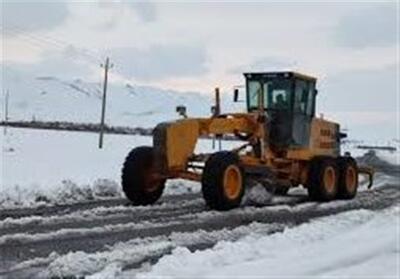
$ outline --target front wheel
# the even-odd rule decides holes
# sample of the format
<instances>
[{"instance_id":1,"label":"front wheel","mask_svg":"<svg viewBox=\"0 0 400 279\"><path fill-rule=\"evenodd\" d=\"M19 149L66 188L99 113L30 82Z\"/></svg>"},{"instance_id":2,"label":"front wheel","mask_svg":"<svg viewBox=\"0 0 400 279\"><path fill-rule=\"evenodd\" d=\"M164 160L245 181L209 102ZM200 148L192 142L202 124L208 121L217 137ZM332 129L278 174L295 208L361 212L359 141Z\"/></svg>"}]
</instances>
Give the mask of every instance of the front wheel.
<instances>
[{"instance_id":1,"label":"front wheel","mask_svg":"<svg viewBox=\"0 0 400 279\"><path fill-rule=\"evenodd\" d=\"M155 203L162 195L165 185L165 179L160 179L155 176L154 163L154 151L152 147L142 146L133 149L126 158L122 170L122 187L125 194L130 201L135 205L147 205Z\"/></svg>"},{"instance_id":2,"label":"front wheel","mask_svg":"<svg viewBox=\"0 0 400 279\"><path fill-rule=\"evenodd\" d=\"M203 196L208 206L213 209L220 210L228 210L240 206L240 205L244 192L245 179L243 170L239 163L239 159L237 155L231 152L223 151L211 155L207 162L206 162L202 177L202 190Z\"/></svg>"}]
</instances>

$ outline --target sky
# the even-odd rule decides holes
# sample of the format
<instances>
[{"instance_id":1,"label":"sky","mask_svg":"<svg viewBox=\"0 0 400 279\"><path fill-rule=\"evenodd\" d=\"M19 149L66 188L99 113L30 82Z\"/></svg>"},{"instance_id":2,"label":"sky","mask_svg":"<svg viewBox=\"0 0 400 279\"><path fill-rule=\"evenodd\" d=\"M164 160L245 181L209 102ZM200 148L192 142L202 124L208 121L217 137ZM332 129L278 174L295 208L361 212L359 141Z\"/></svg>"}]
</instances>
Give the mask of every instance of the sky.
<instances>
[{"instance_id":1,"label":"sky","mask_svg":"<svg viewBox=\"0 0 400 279\"><path fill-rule=\"evenodd\" d=\"M110 82L129 82L182 91L197 91L208 95L217 85L227 94L232 91L232 86L243 84L242 72L255 71L294 70L318 77L319 83L318 111L342 123L349 129L356 127L357 132L376 128L376 137L399 138L399 75L399 1L389 1L274 1L242 2L238 1L200 2L177 1L173 2L101 1L1 1L2 54L0 60L3 70L15 68L22 69L28 74L49 73L68 78L77 78L98 80L101 73L100 65L108 55L114 65L111 71Z\"/></svg>"}]
</instances>

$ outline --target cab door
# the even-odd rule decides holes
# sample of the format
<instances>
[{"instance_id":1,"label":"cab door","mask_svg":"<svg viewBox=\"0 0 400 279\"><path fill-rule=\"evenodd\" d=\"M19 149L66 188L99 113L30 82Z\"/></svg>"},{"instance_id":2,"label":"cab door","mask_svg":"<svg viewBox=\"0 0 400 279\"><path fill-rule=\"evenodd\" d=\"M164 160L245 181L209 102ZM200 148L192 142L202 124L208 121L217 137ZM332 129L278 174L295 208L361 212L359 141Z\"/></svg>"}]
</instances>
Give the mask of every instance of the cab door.
<instances>
[{"instance_id":1,"label":"cab door","mask_svg":"<svg viewBox=\"0 0 400 279\"><path fill-rule=\"evenodd\" d=\"M292 144L293 140L292 136L293 122L293 78L283 78L279 77L271 80L264 80L263 86L266 108L269 119L269 126L268 128L270 132L269 137L271 145L277 148L286 148Z\"/></svg>"},{"instance_id":2,"label":"cab door","mask_svg":"<svg viewBox=\"0 0 400 279\"><path fill-rule=\"evenodd\" d=\"M316 93L315 86L315 82L306 80L296 79L295 82L294 98L293 115L293 128L292 132L293 144L294 147L305 147L309 146L311 126L311 122L315 112L315 97Z\"/></svg>"}]
</instances>

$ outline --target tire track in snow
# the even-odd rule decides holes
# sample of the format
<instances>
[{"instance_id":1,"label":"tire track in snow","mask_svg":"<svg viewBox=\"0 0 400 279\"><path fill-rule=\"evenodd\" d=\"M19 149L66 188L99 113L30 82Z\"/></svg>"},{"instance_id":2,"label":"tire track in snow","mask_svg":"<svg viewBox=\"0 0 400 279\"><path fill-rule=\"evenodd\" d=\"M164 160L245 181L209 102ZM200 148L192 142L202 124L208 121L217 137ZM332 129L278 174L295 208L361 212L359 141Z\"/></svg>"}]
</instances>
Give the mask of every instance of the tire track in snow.
<instances>
[{"instance_id":1,"label":"tire track in snow","mask_svg":"<svg viewBox=\"0 0 400 279\"><path fill-rule=\"evenodd\" d=\"M125 206L121 206L106 208L103 207L74 212L69 214L55 215L46 217L40 216L31 216L19 218L6 218L0 222L0 237L7 234L18 233L22 231L32 234L50 232L62 228L82 228L99 227L114 224L119 224L131 222L156 221L167 220L172 216L177 216L189 213L196 213L205 210L205 205L203 200L199 197L192 200L183 200L179 202L167 203L163 203L159 205L142 207Z\"/></svg>"},{"instance_id":2,"label":"tire track in snow","mask_svg":"<svg viewBox=\"0 0 400 279\"><path fill-rule=\"evenodd\" d=\"M20 218L32 216L55 216L72 213L78 211L93 209L102 207L106 208L110 208L120 206L129 206L130 202L124 198L119 199L113 199L90 201L80 202L67 204L55 205L33 207L20 208L0 209L0 221L9 218ZM198 194L188 193L190 194L172 195L168 195L163 197L157 204L158 205L165 203L178 202L182 200L190 200L199 195Z\"/></svg>"},{"instance_id":3,"label":"tire track in snow","mask_svg":"<svg viewBox=\"0 0 400 279\"><path fill-rule=\"evenodd\" d=\"M88 253L92 253L104 250L106 245L113 245L118 242L136 239L168 235L174 232L191 233L200 230L209 232L249 225L253 222L266 223L274 223L286 225L295 225L303 223L315 218L339 213L344 211L356 209L381 209L398 203L400 198L400 188L396 185L387 185L370 191L360 192L356 199L348 201L336 201L328 203L321 203L302 201L292 206L286 205L281 205L258 207L244 207L226 212L204 211L196 213L187 212L183 214L180 212L176 215L171 215L168 220L162 218L147 222L138 223L134 222L87 228L68 229L62 228L58 230L40 234L11 234L1 236L2 244L0 244L1 260L12 262L18 262L38 257L46 257L54 251L61 255L73 251L82 251Z\"/></svg>"},{"instance_id":4,"label":"tire track in snow","mask_svg":"<svg viewBox=\"0 0 400 279\"><path fill-rule=\"evenodd\" d=\"M314 218L337 214L349 210L345 204L349 202L343 201L337 201L332 203L320 204L312 202L307 202L292 206L281 206L269 207L270 216L281 217L280 222L256 223L244 224L237 227L209 231L205 230L197 230L189 232L173 232L169 234L152 237L138 238L124 242L119 242L110 247L106 247L95 253L75 252L70 252L64 255L52 254L46 258L37 258L17 265L10 272L18 277L30 278L35 275L44 276L78 276L85 275L100 271L112 262L117 262L122 265L122 270L137 269L155 262L161 257L179 246L187 247L191 250L201 250L213 247L219 240L234 241L253 231L264 235L279 232L288 226L294 226L309 221ZM389 204L398 204L399 190L396 186L386 186L375 193L371 191L363 193L362 200L355 202L357 200L349 201L353 204L349 207L356 209L364 202L367 196L372 194L375 196L365 203L365 208L378 210L384 208ZM398 200L393 203L386 201L382 204L375 204L384 196L389 195ZM243 208L245 215L251 212L256 213L265 212L265 208ZM212 212L196 214L198 218L222 217ZM309 210L318 212L310 217ZM292 220L288 215L295 215Z\"/></svg>"},{"instance_id":5,"label":"tire track in snow","mask_svg":"<svg viewBox=\"0 0 400 279\"><path fill-rule=\"evenodd\" d=\"M234 241L250 233L269 234L284 230L283 224L267 224L253 223L247 226L242 226L229 230L225 229L209 232L202 230L186 233L172 233L168 235L131 240L126 242L119 242L112 246L108 247L95 255L81 252L71 252L63 256L53 253L46 258L36 258L18 264L11 268L10 273L21 275L17 277L30 277L27 273L23 274L28 269L37 268L41 266L43 268L49 265L48 271L41 275L48 277L53 276L76 276L79 274L89 274L102 268L111 262L116 261L124 262L124 269L140 268L144 264L150 262L154 262L164 255L169 253L178 246L183 246L193 250L210 248L216 244L219 240ZM75 273L68 273L62 269L67 269L71 270L70 266L75 266L73 269ZM91 261L92 265L86 265L81 263ZM93 265L96 267L94 270Z\"/></svg>"},{"instance_id":6,"label":"tire track in snow","mask_svg":"<svg viewBox=\"0 0 400 279\"><path fill-rule=\"evenodd\" d=\"M145 221L166 223L173 220L191 217L195 214L202 212L208 212L204 201L200 194L194 195L192 200L183 199L177 195L175 200L151 206L137 207L129 206L101 207L59 215L43 216L37 216L37 215L19 218L14 218L8 217L0 222L0 237L4 235L23 232L33 234L49 232L63 228L86 228L116 224L114 225L132 222L141 222ZM303 195L292 195L289 197L277 197L268 205L278 205L282 204L289 205L293 205L303 201L307 201L307 197Z\"/></svg>"}]
</instances>

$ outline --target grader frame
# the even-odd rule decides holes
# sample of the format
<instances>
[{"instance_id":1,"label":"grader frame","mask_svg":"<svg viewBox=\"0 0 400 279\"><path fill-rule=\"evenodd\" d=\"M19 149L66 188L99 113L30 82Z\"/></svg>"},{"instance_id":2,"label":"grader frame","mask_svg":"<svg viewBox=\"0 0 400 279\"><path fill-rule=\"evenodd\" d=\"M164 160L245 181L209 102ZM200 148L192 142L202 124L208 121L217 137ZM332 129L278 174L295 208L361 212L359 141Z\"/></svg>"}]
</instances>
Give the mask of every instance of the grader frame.
<instances>
[{"instance_id":1,"label":"grader frame","mask_svg":"<svg viewBox=\"0 0 400 279\"><path fill-rule=\"evenodd\" d=\"M340 132L339 124L315 116L316 78L293 72L274 72L272 73L246 73L246 93L247 113L221 113L219 89L215 93L215 104L212 117L206 118L187 118L185 108L176 109L185 117L174 122L162 123L156 126L153 137L153 146L146 156L149 162L146 170L143 165L139 167L134 164L136 154L131 153L124 165L122 180L124 191L131 200L138 204L146 204L154 202L158 197L149 200L148 196L161 195L165 180L175 178L180 178L202 182L203 195L209 207L221 210L229 209L239 205L246 183L251 181L263 184L272 184L278 193L286 193L290 187L301 185L307 187L311 197L318 200L330 200L336 198L354 198L358 183L358 173L368 173L372 186L373 170L366 167L358 167L352 156L340 156L340 139L346 136ZM221 138L226 135L233 136L245 143L232 150L206 154L194 154L197 140L202 137L212 137ZM238 92L234 93L236 100ZM149 193L146 189L153 189ZM131 177L136 174L136 179Z\"/></svg>"}]
</instances>

